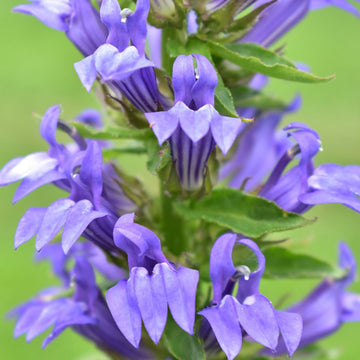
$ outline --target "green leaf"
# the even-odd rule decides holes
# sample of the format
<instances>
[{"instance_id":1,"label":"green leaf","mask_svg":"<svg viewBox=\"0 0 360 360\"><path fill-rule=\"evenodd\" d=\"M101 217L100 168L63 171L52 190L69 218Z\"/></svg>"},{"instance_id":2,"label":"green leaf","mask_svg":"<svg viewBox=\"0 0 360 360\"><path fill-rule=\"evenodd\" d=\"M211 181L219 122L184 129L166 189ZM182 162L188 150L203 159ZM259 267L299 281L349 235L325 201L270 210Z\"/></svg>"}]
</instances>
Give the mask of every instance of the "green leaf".
<instances>
[{"instance_id":1,"label":"green leaf","mask_svg":"<svg viewBox=\"0 0 360 360\"><path fill-rule=\"evenodd\" d=\"M93 139L104 140L127 139L135 139L142 140L151 137L152 133L151 129L142 129L130 128L122 126L116 127L108 127L104 129L100 130L96 129L92 127L79 122L73 121L69 121L69 123L76 128L76 129L83 137Z\"/></svg>"},{"instance_id":2,"label":"green leaf","mask_svg":"<svg viewBox=\"0 0 360 360\"><path fill-rule=\"evenodd\" d=\"M165 346L172 356L179 360L206 360L205 355L203 347L199 338L195 335L192 336L181 329L179 327L172 319L168 319L167 323L162 340Z\"/></svg>"},{"instance_id":3,"label":"green leaf","mask_svg":"<svg viewBox=\"0 0 360 360\"><path fill-rule=\"evenodd\" d=\"M223 115L231 117L235 117L237 118L239 117L236 111L234 104L232 95L229 89L219 83L216 88L215 91L215 107L218 112Z\"/></svg>"},{"instance_id":4,"label":"green leaf","mask_svg":"<svg viewBox=\"0 0 360 360\"><path fill-rule=\"evenodd\" d=\"M231 90L232 95L235 100L234 103L235 107L255 107L260 110L281 110L285 109L288 105L286 102L279 98L274 97L249 88L245 86L239 86L236 88Z\"/></svg>"},{"instance_id":5,"label":"green leaf","mask_svg":"<svg viewBox=\"0 0 360 360\"><path fill-rule=\"evenodd\" d=\"M241 233L248 237L257 238L269 233L288 230L312 224L315 220L308 220L295 213L290 213L280 208L274 203L262 198L249 195L234 189L219 189L214 191L209 195L197 202L189 203L176 203L175 208L183 217L192 220L203 220L220 225L235 232Z\"/></svg>"},{"instance_id":6,"label":"green leaf","mask_svg":"<svg viewBox=\"0 0 360 360\"><path fill-rule=\"evenodd\" d=\"M148 139L145 143L146 150L148 155L147 166L148 170L154 175L157 175L171 160L171 156L169 146L167 142L161 147L159 146L155 136Z\"/></svg>"},{"instance_id":7,"label":"green leaf","mask_svg":"<svg viewBox=\"0 0 360 360\"><path fill-rule=\"evenodd\" d=\"M336 267L322 260L306 254L297 254L286 248L278 246L270 246L262 251L266 258L266 265L264 275L268 278L314 278L333 277L337 278L345 275L344 270Z\"/></svg>"},{"instance_id":8,"label":"green leaf","mask_svg":"<svg viewBox=\"0 0 360 360\"><path fill-rule=\"evenodd\" d=\"M259 45L251 43L222 45L213 41L207 40L211 53L216 56L229 61L247 70L264 74L273 77L290 81L295 81L307 83L316 83L325 82L334 79L335 75L327 77L319 77L309 73L301 71L290 61L274 52Z\"/></svg>"}]
</instances>

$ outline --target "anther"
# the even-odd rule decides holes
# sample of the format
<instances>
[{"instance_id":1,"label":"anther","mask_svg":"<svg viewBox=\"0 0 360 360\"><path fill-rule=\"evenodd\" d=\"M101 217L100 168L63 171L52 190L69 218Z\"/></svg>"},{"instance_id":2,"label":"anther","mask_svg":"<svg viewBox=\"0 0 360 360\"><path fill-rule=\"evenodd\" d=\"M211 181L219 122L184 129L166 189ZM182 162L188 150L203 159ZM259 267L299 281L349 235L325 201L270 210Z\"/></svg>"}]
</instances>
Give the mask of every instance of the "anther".
<instances>
[{"instance_id":1,"label":"anther","mask_svg":"<svg viewBox=\"0 0 360 360\"><path fill-rule=\"evenodd\" d=\"M123 8L125 9L122 9L120 13L121 17L121 22L125 23L127 20L127 19L133 12L132 10L128 8Z\"/></svg>"},{"instance_id":2,"label":"anther","mask_svg":"<svg viewBox=\"0 0 360 360\"><path fill-rule=\"evenodd\" d=\"M248 266L244 265L242 265L237 267L235 272L231 278L231 280L235 282L236 281L243 276L245 280L249 280L249 276L251 272L251 271Z\"/></svg>"},{"instance_id":3,"label":"anther","mask_svg":"<svg viewBox=\"0 0 360 360\"><path fill-rule=\"evenodd\" d=\"M287 155L288 155L290 159L292 159L299 154L300 154L301 150L299 145L297 144L295 145L289 149L287 151Z\"/></svg>"}]
</instances>

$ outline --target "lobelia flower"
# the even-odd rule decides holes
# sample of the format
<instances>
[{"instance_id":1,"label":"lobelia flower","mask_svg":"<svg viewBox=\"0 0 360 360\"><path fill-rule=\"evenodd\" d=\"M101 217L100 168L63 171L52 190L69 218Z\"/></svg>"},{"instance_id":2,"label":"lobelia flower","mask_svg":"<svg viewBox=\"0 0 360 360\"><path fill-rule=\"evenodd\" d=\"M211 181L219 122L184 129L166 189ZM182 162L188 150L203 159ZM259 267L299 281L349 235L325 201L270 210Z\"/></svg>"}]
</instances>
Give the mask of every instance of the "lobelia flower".
<instances>
[{"instance_id":1,"label":"lobelia flower","mask_svg":"<svg viewBox=\"0 0 360 360\"><path fill-rule=\"evenodd\" d=\"M98 12L92 5L90 0L31 0L31 4L20 5L15 7L14 11L32 15L36 17L46 25L57 30L65 32L67 36L74 44L84 56L90 55L101 45L105 43L108 33L106 26L102 23Z\"/></svg>"},{"instance_id":2,"label":"lobelia flower","mask_svg":"<svg viewBox=\"0 0 360 360\"><path fill-rule=\"evenodd\" d=\"M312 158L321 150L321 142L318 134L306 125L301 123L292 123L283 129L288 131L290 136L294 138L297 144L287 150L279 160L273 170L266 182L260 190L258 195L274 202L279 206L286 210L298 213L303 213L312 207L303 203L299 200L299 196L309 191L308 179L312 174L314 170L314 166ZM294 166L284 173L285 169L297 155L301 155L298 164Z\"/></svg>"},{"instance_id":3,"label":"lobelia flower","mask_svg":"<svg viewBox=\"0 0 360 360\"><path fill-rule=\"evenodd\" d=\"M285 130L291 131L290 135L296 140L297 145L289 148L278 162L265 184L258 193L258 195L276 202L279 206L288 211L299 213L303 213L308 210L314 205L329 203L340 203L360 213L360 202L358 196L360 193L359 183L360 179L360 167L355 165L345 166L334 164L323 164L316 168L314 167L312 158L321 150L321 145L319 137L317 133L305 125L300 123L294 123L287 126ZM287 166L298 154L301 157L297 165L284 173Z\"/></svg>"},{"instance_id":4,"label":"lobelia flower","mask_svg":"<svg viewBox=\"0 0 360 360\"><path fill-rule=\"evenodd\" d=\"M281 111L271 111L261 112L257 116L254 109L242 109L240 114L246 117L256 117L252 123L246 124L239 135L237 147L230 159L222 165L218 175L220 179L228 178L228 187L237 188L241 188L246 192L250 192L255 190L260 187L266 175L268 175L289 146L291 146L291 142L283 130L276 130L284 115L298 110L301 101L300 97L295 97L291 104L285 109ZM253 113L245 113L245 111L254 111Z\"/></svg>"},{"instance_id":5,"label":"lobelia flower","mask_svg":"<svg viewBox=\"0 0 360 360\"><path fill-rule=\"evenodd\" d=\"M316 9L321 7L333 5L359 16L358 10L344 0L278 0L273 4L272 4L262 11L256 23L251 28L238 42L254 42L266 47L270 46L283 36L303 19L307 15L310 10ZM260 6L269 1L266 0L256 1L256 6Z\"/></svg>"},{"instance_id":6,"label":"lobelia flower","mask_svg":"<svg viewBox=\"0 0 360 360\"><path fill-rule=\"evenodd\" d=\"M122 335L118 330L99 288L96 286L95 274L89 260L94 255L90 252L96 248L88 243L86 248L80 247L72 251L71 256L65 256L57 244L46 249L47 253L43 258L49 257L53 264L53 267L61 277L64 287L48 289L40 293L33 299L19 306L10 312L9 317L17 317L17 322L14 333L15 338L26 333L26 340L30 341L52 326L50 333L43 342L43 347L45 347L68 327L94 343L105 352L131 359L148 359L153 358L152 354L141 345L140 349L135 349ZM115 266L106 262L104 257L100 259L96 256L100 268L107 268L107 272L114 270ZM66 265L73 256L75 263L74 267L70 274L66 270ZM65 297L68 290L74 290L72 297ZM117 270L118 277L122 274Z\"/></svg>"},{"instance_id":7,"label":"lobelia flower","mask_svg":"<svg viewBox=\"0 0 360 360\"><path fill-rule=\"evenodd\" d=\"M81 235L108 251L117 251L112 238L112 231L118 217L125 212L133 210L135 205L125 194L121 188L122 181L111 163L103 164L100 145L95 141L85 142L77 132L73 133L71 129L63 122L59 122L60 107L54 106L47 111L41 123L40 130L43 137L50 145L49 153L35 153L22 158L16 158L4 166L0 173L0 185L6 185L10 183L22 180L15 194L15 202L44 184L51 183L70 193L69 197L60 199L56 201L48 207L31 207L20 220L15 236L15 248L26 242L36 235L35 246L37 250L41 249L56 236L63 227L62 238L63 249L66 253ZM55 135L58 124L77 140L77 145L67 146L57 143ZM88 115L84 117L89 119Z\"/></svg>"},{"instance_id":8,"label":"lobelia flower","mask_svg":"<svg viewBox=\"0 0 360 360\"><path fill-rule=\"evenodd\" d=\"M218 238L213 246L210 257L210 277L213 287L213 299L210 305L198 313L206 319L203 323L199 333L205 344L205 350L210 353L218 350L219 345L229 360L234 359L241 350L243 338L249 338L272 350L276 350L280 332L288 353L291 357L298 346L302 331L302 322L301 317L293 312L275 310L270 301L263 295L259 294L259 284L265 268L265 258L256 244L248 239L240 239L238 234L227 233ZM232 261L232 252L235 244L246 246L257 256L258 266L256 271L251 272L249 268L243 265L235 267ZM236 282L238 282L237 293L234 297L233 293Z\"/></svg>"},{"instance_id":9,"label":"lobelia flower","mask_svg":"<svg viewBox=\"0 0 360 360\"><path fill-rule=\"evenodd\" d=\"M156 111L160 105L166 107L168 102L158 91L154 69L154 63L147 59L145 55L145 46L147 31L147 18L150 6L148 0L141 0L137 1L136 8L134 12L128 9L121 9L117 0L103 0L100 9L100 16L102 21L108 29L108 35L105 43L100 46L95 52L74 65L77 73L82 83L89 92L98 74L101 78L113 91L116 95L119 91L136 107L143 112L150 111Z\"/></svg>"},{"instance_id":10,"label":"lobelia flower","mask_svg":"<svg viewBox=\"0 0 360 360\"><path fill-rule=\"evenodd\" d=\"M294 312L300 315L303 320L303 330L300 342L299 347L303 347L311 344L333 333L339 329L344 322L349 322L360 321L360 295L350 292L345 291L348 286L355 280L357 270L356 261L349 247L343 241L339 245L339 266L348 272L345 276L339 279L335 279L329 278L324 280L304 299L289 308L288 311ZM287 352L284 344L281 340L275 352L270 352L266 351L267 355L273 356L277 356Z\"/></svg>"},{"instance_id":11,"label":"lobelia flower","mask_svg":"<svg viewBox=\"0 0 360 360\"><path fill-rule=\"evenodd\" d=\"M300 195L299 200L305 204L312 205L330 203L340 203L360 213L360 202L359 198L360 192L360 167L355 165L344 166L333 164L323 164L316 168L308 180L309 192Z\"/></svg>"},{"instance_id":12,"label":"lobelia flower","mask_svg":"<svg viewBox=\"0 0 360 360\"><path fill-rule=\"evenodd\" d=\"M181 55L176 58L173 67L172 85L174 90L175 100L174 106L170 110L145 114L148 121L157 138L160 145L165 141L169 141L173 160L180 183L183 189L191 191L202 188L207 160L217 144L224 155L228 152L241 128L241 119L222 116L214 109L214 96L217 79L216 71L209 61L203 55ZM197 63L194 68L194 59Z\"/></svg>"},{"instance_id":13,"label":"lobelia flower","mask_svg":"<svg viewBox=\"0 0 360 360\"><path fill-rule=\"evenodd\" d=\"M113 317L118 327L127 340L134 346L138 348L141 337L141 324L143 323L151 339L156 343L160 340L167 321L168 306L176 323L186 332L193 334L195 315L195 302L196 290L199 276L197 271L183 267L177 267L166 259L161 250L160 240L152 231L134 222L134 213L123 215L117 222L114 229L114 240L116 245L127 254L130 275L128 280L120 280L117 285L107 291L106 300Z\"/></svg>"}]
</instances>

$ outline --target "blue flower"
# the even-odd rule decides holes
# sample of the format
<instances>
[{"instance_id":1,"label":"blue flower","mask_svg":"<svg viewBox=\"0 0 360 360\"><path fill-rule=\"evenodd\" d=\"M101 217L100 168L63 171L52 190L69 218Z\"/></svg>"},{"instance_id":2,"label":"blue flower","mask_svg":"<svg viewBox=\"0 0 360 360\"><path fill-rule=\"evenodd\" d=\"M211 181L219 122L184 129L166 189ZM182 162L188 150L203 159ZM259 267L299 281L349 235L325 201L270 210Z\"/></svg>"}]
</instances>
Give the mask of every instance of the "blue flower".
<instances>
[{"instance_id":1,"label":"blue flower","mask_svg":"<svg viewBox=\"0 0 360 360\"><path fill-rule=\"evenodd\" d=\"M360 202L359 198L360 192L360 167L356 165L343 166L334 164L323 164L316 168L308 180L309 191L299 196L299 200L305 204L312 205L330 203L340 203L360 213Z\"/></svg>"},{"instance_id":2,"label":"blue flower","mask_svg":"<svg viewBox=\"0 0 360 360\"><path fill-rule=\"evenodd\" d=\"M287 311L290 311L299 314L303 320L303 330L300 342L299 347L304 347L313 343L333 333L339 329L344 322L360 321L360 295L345 291L348 286L352 284L355 279L357 270L356 261L349 247L343 241L339 245L339 266L348 273L340 279L328 278L324 280L309 294L301 301L289 307ZM281 340L275 352L265 352L269 355L276 356L286 352L283 342Z\"/></svg>"},{"instance_id":3,"label":"blue flower","mask_svg":"<svg viewBox=\"0 0 360 360\"><path fill-rule=\"evenodd\" d=\"M359 13L357 9L344 0L278 0L273 4L272 4L262 11L256 23L251 28L240 40L240 42L254 42L267 47L271 46L273 44L295 26L307 15L310 10L314 10L323 7L333 5L359 16ZM256 2L256 6L260 6L268 1L262 0Z\"/></svg>"},{"instance_id":4,"label":"blue flower","mask_svg":"<svg viewBox=\"0 0 360 360\"><path fill-rule=\"evenodd\" d=\"M65 256L58 245L51 246L46 249L47 253L42 258L49 258L63 282L64 287L47 289L38 294L35 298L17 307L10 312L8 316L17 318L14 335L16 337L26 333L26 340L30 341L43 332L52 327L50 332L43 342L44 348L68 327L86 338L105 351L123 357L140 360L153 358L152 354L142 345L139 349L135 349L122 335L118 330L99 288L96 284L94 271L89 261L95 260L101 269L114 270L115 266L106 262L105 256L99 256L98 250L93 245L86 243L73 249L71 255ZM67 272L66 266L73 257L76 262L71 272ZM63 297L72 289L74 294L70 297ZM122 273L117 269L115 273L122 278Z\"/></svg>"},{"instance_id":5,"label":"blue flower","mask_svg":"<svg viewBox=\"0 0 360 360\"><path fill-rule=\"evenodd\" d=\"M161 250L160 240L152 231L134 222L134 213L121 216L114 229L114 240L117 246L127 254L130 275L128 280L122 280L112 288L107 291L106 300L117 326L125 337L133 346L138 347L141 337L141 324L143 323L151 339L156 343L160 340L167 321L168 306L176 323L186 332L193 334L195 315L195 299L198 280L198 271L182 267L176 267L166 259Z\"/></svg>"},{"instance_id":6,"label":"blue flower","mask_svg":"<svg viewBox=\"0 0 360 360\"><path fill-rule=\"evenodd\" d=\"M256 244L248 239L239 239L239 235L227 233L217 239L212 249L210 259L210 277L213 287L213 299L210 306L199 312L208 321L203 323L199 335L204 339L206 351L210 353L216 351L218 345L223 350L229 360L234 359L241 350L243 337L252 339L272 350L276 349L280 331L281 337L290 356L294 353L299 343L302 331L302 322L301 317L293 312L287 312L276 310L268 299L259 293L259 284L265 268L265 258ZM258 269L252 272L248 267L243 265L235 267L232 261L232 251L236 243L247 247L254 252L258 261ZM238 288L236 296L232 295L236 282L238 282ZM214 342L214 334L216 339Z\"/></svg>"},{"instance_id":7,"label":"blue flower","mask_svg":"<svg viewBox=\"0 0 360 360\"><path fill-rule=\"evenodd\" d=\"M237 147L232 156L221 168L219 178L228 180L228 186L234 188L241 188L247 192L253 191L259 188L262 184L265 177L269 174L291 143L285 131L276 129L285 114L295 111L300 107L300 97L295 97L291 104L285 109L281 111L267 111L261 112L257 115L254 109L241 109L240 113L247 117L255 117L253 122L245 125L242 130L237 141ZM258 86L264 81L264 77L257 76L255 79Z\"/></svg>"},{"instance_id":8,"label":"blue flower","mask_svg":"<svg viewBox=\"0 0 360 360\"><path fill-rule=\"evenodd\" d=\"M108 29L108 35L103 44L96 49L92 54L74 65L77 73L82 83L89 92L98 74L100 75L102 81L106 83L117 97L119 92L125 96L133 105L143 112L148 111L156 111L160 104L166 108L167 101L158 91L155 74L153 67L156 65L145 57L145 46L147 31L147 18L150 6L148 0L143 0L137 1L136 8L134 12L128 9L121 9L117 0L105 0L101 2L100 13L101 19Z\"/></svg>"},{"instance_id":9,"label":"blue flower","mask_svg":"<svg viewBox=\"0 0 360 360\"><path fill-rule=\"evenodd\" d=\"M31 0L31 4L20 5L15 7L14 11L32 15L36 17L46 25L57 30L65 32L67 36L81 52L85 56L92 54L99 46L105 42L108 32L105 25L101 21L98 11L93 7L90 0Z\"/></svg>"},{"instance_id":10,"label":"blue flower","mask_svg":"<svg viewBox=\"0 0 360 360\"><path fill-rule=\"evenodd\" d=\"M48 207L31 207L20 220L15 236L15 248L26 242L36 235L35 246L37 250L41 249L55 237L63 227L62 242L65 253L69 250L78 238L82 235L106 250L116 251L112 236L112 232L118 216L134 209L135 205L125 194L121 187L122 181L111 163L103 164L100 143L93 141L86 142L78 133L59 120L60 108L55 105L46 112L40 126L40 131L43 138L49 143L50 147L48 153L35 153L22 158L16 158L4 166L0 173L0 185L5 185L22 180L14 196L14 201L18 200L44 184L51 183L70 193L68 198L63 198L56 201ZM65 146L57 142L55 134L58 126L66 130L78 142ZM80 120L94 122L99 121L99 117L87 112L79 115Z\"/></svg>"},{"instance_id":11,"label":"blue flower","mask_svg":"<svg viewBox=\"0 0 360 360\"><path fill-rule=\"evenodd\" d=\"M228 152L241 128L241 119L222 116L214 109L214 94L217 83L217 74L210 62L203 55L193 55L187 56L181 55L176 58L173 67L172 85L174 89L175 103L171 109L166 111L147 113L145 115L160 144L167 140L170 142L172 157L182 188L191 191L200 188L203 184L205 168L209 156L217 144L224 155ZM194 68L194 59L197 63Z\"/></svg>"},{"instance_id":12,"label":"blue flower","mask_svg":"<svg viewBox=\"0 0 360 360\"><path fill-rule=\"evenodd\" d=\"M321 148L321 142L318 134L306 125L301 123L291 123L284 130L288 131L290 136L294 138L297 144L286 151L277 163L268 179L261 189L258 194L263 197L275 202L285 210L300 213L307 211L310 207L299 200L299 196L309 191L308 179L312 174L314 170L313 158ZM299 155L300 157L298 164L286 171L285 171L290 162Z\"/></svg>"}]
</instances>

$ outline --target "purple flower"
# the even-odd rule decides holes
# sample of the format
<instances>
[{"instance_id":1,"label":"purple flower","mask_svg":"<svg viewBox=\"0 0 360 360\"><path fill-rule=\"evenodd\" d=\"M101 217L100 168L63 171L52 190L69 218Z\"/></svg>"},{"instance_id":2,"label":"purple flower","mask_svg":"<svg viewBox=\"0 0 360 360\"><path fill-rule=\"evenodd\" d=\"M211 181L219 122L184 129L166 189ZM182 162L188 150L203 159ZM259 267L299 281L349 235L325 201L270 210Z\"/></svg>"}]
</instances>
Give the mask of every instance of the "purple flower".
<instances>
[{"instance_id":1,"label":"purple flower","mask_svg":"<svg viewBox=\"0 0 360 360\"><path fill-rule=\"evenodd\" d=\"M161 104L166 107L166 101L159 92L157 88L155 73L153 68L155 65L145 57L145 46L147 31L147 24L146 22L149 10L149 0L143 0L137 1L136 8L134 12L128 9L121 9L117 0L105 0L101 2L100 12L101 20L106 26L108 30L108 35L105 42L100 46L90 55L74 65L77 73L82 83L89 92L90 90L98 74L99 74L103 82L107 83L116 96L120 92L136 107L143 112L148 111L156 111Z\"/></svg>"},{"instance_id":2,"label":"purple flower","mask_svg":"<svg viewBox=\"0 0 360 360\"><path fill-rule=\"evenodd\" d=\"M149 359L153 356L142 346L137 350L126 340L118 330L101 293L95 282L95 274L87 258L91 257L88 252L77 249L74 253L75 265L66 282L67 286L63 288L54 288L43 291L33 299L19 306L10 312L9 317L17 317L17 322L14 333L15 337L25 333L27 342L53 326L49 334L43 342L43 348L69 327L91 341L106 352L132 359ZM53 263L53 268L58 270L62 268L61 274L66 274L65 266L71 256L61 257L61 250L54 245L45 257L49 257ZM72 297L63 297L65 291L74 290ZM104 261L103 266L112 266Z\"/></svg>"},{"instance_id":3,"label":"purple flower","mask_svg":"<svg viewBox=\"0 0 360 360\"><path fill-rule=\"evenodd\" d=\"M265 266L265 258L256 244L248 239L239 239L239 235L228 233L217 239L212 249L210 259L210 277L213 287L213 300L208 307L199 312L207 321L203 322L199 335L204 339L206 351L213 352L219 345L229 359L233 359L240 353L243 338L249 338L272 350L277 349L279 330L290 357L299 345L302 329L302 321L300 316L294 313L275 310L270 301L264 296L259 293L259 285ZM254 252L258 261L258 269L252 272L246 265L235 267L232 261L232 251L236 243L247 247ZM236 282L238 282L238 288L236 296L232 295Z\"/></svg>"},{"instance_id":4,"label":"purple flower","mask_svg":"<svg viewBox=\"0 0 360 360\"><path fill-rule=\"evenodd\" d=\"M46 25L57 30L64 31L68 37L80 51L85 56L92 54L99 46L105 42L108 32L105 25L101 21L98 11L93 7L90 0L31 0L31 4L15 6L14 11L32 15L36 17Z\"/></svg>"},{"instance_id":5,"label":"purple flower","mask_svg":"<svg viewBox=\"0 0 360 360\"><path fill-rule=\"evenodd\" d=\"M15 236L15 248L26 242L36 235L35 246L38 251L54 238L63 227L62 244L66 253L81 235L103 248L110 251L116 251L112 236L113 228L119 215L134 210L135 205L125 194L121 187L122 181L111 163L103 164L100 144L94 140L86 142L82 137L65 123L59 120L60 108L56 105L47 111L41 123L40 130L42 136L50 145L49 153L35 153L22 158L16 158L4 166L0 173L0 185L5 185L22 180L14 196L14 201L18 200L44 184L51 183L70 193L69 197L60 199L56 201L48 207L39 208L35 207L30 208L20 220ZM57 142L55 135L58 126L69 133L78 143L65 146ZM83 120L93 121L95 114L83 113L78 116ZM101 218L100 222L96 221Z\"/></svg>"},{"instance_id":6,"label":"purple flower","mask_svg":"<svg viewBox=\"0 0 360 360\"><path fill-rule=\"evenodd\" d=\"M279 0L262 11L257 22L240 40L240 42L254 42L264 46L269 47L292 28L305 17L309 10L309 6L310 0ZM263 0L255 4L260 6L268 1Z\"/></svg>"},{"instance_id":7,"label":"purple flower","mask_svg":"<svg viewBox=\"0 0 360 360\"><path fill-rule=\"evenodd\" d=\"M173 67L173 76L172 81L175 97L175 104L170 110L166 111L147 113L145 115L157 138L160 145L167 139L170 143L172 156L181 186L186 190L195 190L201 187L203 183L206 164L209 156L217 144L223 153L227 153L241 128L241 119L222 116L214 109L214 94L217 83L217 74L210 62L203 55L193 55L187 56L181 55L176 58ZM194 59L197 63L194 68Z\"/></svg>"},{"instance_id":8,"label":"purple flower","mask_svg":"<svg viewBox=\"0 0 360 360\"><path fill-rule=\"evenodd\" d=\"M286 132L276 129L285 114L290 112L297 111L300 105L300 97L296 97L290 105L282 111L273 111L263 112L256 116L254 122L245 125L240 134L237 148L229 161L224 164L220 170L220 179L229 178L228 186L234 188L242 188L247 192L253 191L260 187L266 175L269 174L285 151L292 144L288 138ZM259 81L256 81L258 86Z\"/></svg>"},{"instance_id":9,"label":"purple flower","mask_svg":"<svg viewBox=\"0 0 360 360\"><path fill-rule=\"evenodd\" d=\"M348 272L345 276L339 279L334 279L328 278L323 281L304 299L289 308L288 311L294 312L300 315L303 320L303 331L300 342L299 347L303 347L313 343L331 334L339 329L344 322L360 321L360 295L344 291L354 281L356 274L356 261L349 247L343 241L339 245L339 266ZM283 341L280 341L276 352L267 352L268 355L277 356L286 352Z\"/></svg>"},{"instance_id":10,"label":"purple flower","mask_svg":"<svg viewBox=\"0 0 360 360\"><path fill-rule=\"evenodd\" d=\"M70 129L65 127L65 124L59 122L59 118L61 111L59 106L55 105L47 110L40 124L40 134L49 145L49 149L47 153L43 152L36 153L23 157L16 158L7 163L0 172L0 187L8 184L22 180L14 196L14 202L19 200L37 188L48 183L56 183L62 188L70 188L66 179L66 168L68 160L74 156L74 154L86 148L86 143L77 133L73 133ZM71 146L65 146L57 142L56 137L56 130L58 126L63 126L63 129L75 138L76 143Z\"/></svg>"},{"instance_id":11,"label":"purple flower","mask_svg":"<svg viewBox=\"0 0 360 360\"><path fill-rule=\"evenodd\" d=\"M130 275L128 280L122 280L115 286L107 291L106 297L108 305L118 327L127 340L134 346L138 348L141 337L141 324L143 323L151 339L157 344L160 339L166 324L168 307L176 323L186 332L193 334L193 329L195 317L195 298L198 279L198 271L182 267L176 267L166 259L161 250L160 240L152 231L134 222L134 214L126 214L119 219L114 229L114 240L117 246L127 254Z\"/></svg>"},{"instance_id":12,"label":"purple flower","mask_svg":"<svg viewBox=\"0 0 360 360\"><path fill-rule=\"evenodd\" d=\"M308 180L309 192L300 195L299 200L305 204L310 205L329 203L340 203L360 213L360 202L359 198L360 192L360 167L355 165L344 166L333 164L323 164L316 168Z\"/></svg>"},{"instance_id":13,"label":"purple flower","mask_svg":"<svg viewBox=\"0 0 360 360\"><path fill-rule=\"evenodd\" d=\"M321 148L320 138L316 132L304 124L300 123L291 123L284 130L289 131L289 135L294 138L297 144L287 150L280 159L266 182L258 194L267 199L276 202L279 206L288 211L302 213L308 210L310 206L303 203L299 200L299 196L309 191L308 179L312 174L314 170L314 166L312 158L316 155ZM284 173L285 169L298 154L300 157L298 164L294 166Z\"/></svg>"},{"instance_id":14,"label":"purple flower","mask_svg":"<svg viewBox=\"0 0 360 360\"><path fill-rule=\"evenodd\" d=\"M327 6L333 5L359 16L359 13L357 9L344 0L278 0L274 3L263 10L259 16L258 20L244 36L240 40L240 42L254 42L266 47L270 46L295 26L307 15L309 11ZM266 0L256 1L257 7L262 5L269 1Z\"/></svg>"}]
</instances>

